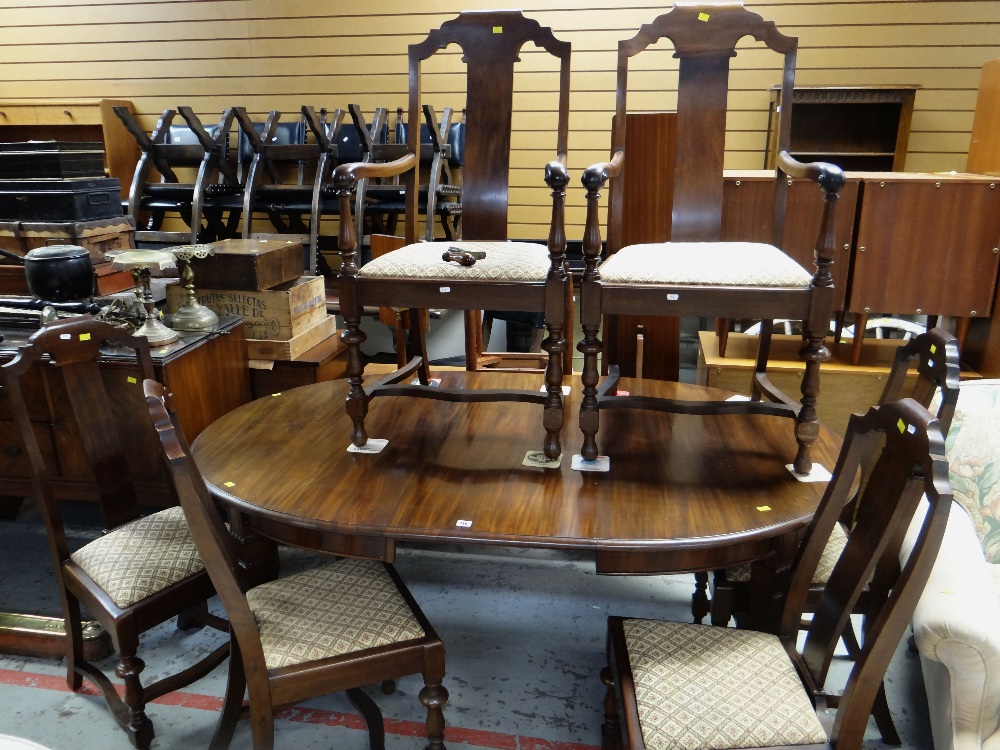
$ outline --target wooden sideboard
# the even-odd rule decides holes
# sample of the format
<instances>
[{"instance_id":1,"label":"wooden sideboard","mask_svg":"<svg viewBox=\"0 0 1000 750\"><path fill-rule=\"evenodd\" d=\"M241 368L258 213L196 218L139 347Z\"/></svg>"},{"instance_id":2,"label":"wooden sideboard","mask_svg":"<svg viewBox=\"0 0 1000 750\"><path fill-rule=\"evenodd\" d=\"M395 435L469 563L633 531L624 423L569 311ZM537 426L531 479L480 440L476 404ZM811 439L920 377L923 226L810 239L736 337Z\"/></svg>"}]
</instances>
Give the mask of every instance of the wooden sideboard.
<instances>
[{"instance_id":1,"label":"wooden sideboard","mask_svg":"<svg viewBox=\"0 0 1000 750\"><path fill-rule=\"evenodd\" d=\"M105 153L105 170L108 176L120 179L122 198L127 200L132 179L140 154L138 145L113 112L113 106L123 106L133 111L132 103L127 100L109 99L68 101L22 100L0 100L0 142L16 142L32 140L85 141L102 142Z\"/></svg>"},{"instance_id":2,"label":"wooden sideboard","mask_svg":"<svg viewBox=\"0 0 1000 750\"><path fill-rule=\"evenodd\" d=\"M251 399L246 340L241 317L224 317L217 333L182 333L178 342L153 349L154 372L174 395L174 404L185 434L191 441L213 420ZM157 439L149 422L134 357L109 351L102 358L100 367L115 408L116 421L124 443L130 471L137 481L144 505L165 506L175 503L168 488ZM80 445L78 430L70 414L65 388L55 368L40 365L37 376L24 391L42 450L55 459L58 472L54 482L56 494L64 500L96 500L90 469ZM29 470L19 434L4 395L0 392L0 511L16 512L23 498L32 494ZM25 332L1 327L5 339L0 345L0 362L11 359L15 347L28 336Z\"/></svg>"}]
</instances>

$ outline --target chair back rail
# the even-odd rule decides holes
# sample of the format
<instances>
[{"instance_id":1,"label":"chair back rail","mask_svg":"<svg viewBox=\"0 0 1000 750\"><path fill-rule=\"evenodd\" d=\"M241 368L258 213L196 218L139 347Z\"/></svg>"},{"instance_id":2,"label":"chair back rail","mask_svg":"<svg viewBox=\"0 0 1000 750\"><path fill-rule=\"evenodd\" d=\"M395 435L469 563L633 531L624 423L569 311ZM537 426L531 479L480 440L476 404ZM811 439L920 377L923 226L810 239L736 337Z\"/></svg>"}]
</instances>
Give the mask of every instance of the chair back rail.
<instances>
[{"instance_id":1,"label":"chair back rail","mask_svg":"<svg viewBox=\"0 0 1000 750\"><path fill-rule=\"evenodd\" d=\"M166 407L168 396L165 386L154 380L150 379L143 382L144 394L173 484L199 552L228 617L247 671L263 674L267 672L264 655L256 625L240 583L239 565L235 542L227 529L219 512L196 465L190 458L190 449L172 414ZM253 686L256 681L250 680L248 685Z\"/></svg>"},{"instance_id":2,"label":"chair back rail","mask_svg":"<svg viewBox=\"0 0 1000 750\"><path fill-rule=\"evenodd\" d=\"M409 47L410 90L408 116L408 146L410 153L419 154L420 124L422 118L421 63L451 44L458 44L467 65L466 140L462 190L464 239L502 240L507 238L507 218L514 70L521 48L529 41L560 59L560 89L556 149L556 159L565 163L568 137L570 43L557 40L551 30L515 11L465 12L431 32L425 40ZM420 183L419 165L405 175L408 202L406 235L408 244L417 241L416 217L418 196L414 187Z\"/></svg>"},{"instance_id":3,"label":"chair back rail","mask_svg":"<svg viewBox=\"0 0 1000 750\"><path fill-rule=\"evenodd\" d=\"M946 526L952 498L944 452L944 441L938 419L914 400L907 398L851 417L844 445L832 478L797 555L779 631L791 656L796 659L795 643L814 574L830 534L852 489L865 456L885 441L860 501L858 520L816 606L799 661L808 681L822 690L839 639L848 625L855 604L876 571L898 570L883 596L872 596L868 610L864 642L840 702L831 736L834 746L859 747L883 677L929 575ZM927 497L928 507L913 554L900 571L897 567L901 536L894 530L907 527L922 497Z\"/></svg>"},{"instance_id":4,"label":"chair back rail","mask_svg":"<svg viewBox=\"0 0 1000 750\"><path fill-rule=\"evenodd\" d=\"M628 60L660 40L667 37L674 45L675 57L679 59L677 78L677 125L671 236L674 241L716 241L720 239L723 189L723 163L730 59L736 55L736 43L748 35L784 56L782 83L783 102L791 102L798 39L780 33L774 23L736 4L713 6L707 14L701 6L678 5L671 11L642 26L634 37L619 43L615 131L612 152L624 150L626 129ZM622 190L613 191L612 200L617 204L609 211L620 220L609 225L607 241L611 253L621 247ZM791 107L783 107L779 127L778 150L788 149ZM776 236L780 241L784 212L784 189L776 197Z\"/></svg>"}]
</instances>

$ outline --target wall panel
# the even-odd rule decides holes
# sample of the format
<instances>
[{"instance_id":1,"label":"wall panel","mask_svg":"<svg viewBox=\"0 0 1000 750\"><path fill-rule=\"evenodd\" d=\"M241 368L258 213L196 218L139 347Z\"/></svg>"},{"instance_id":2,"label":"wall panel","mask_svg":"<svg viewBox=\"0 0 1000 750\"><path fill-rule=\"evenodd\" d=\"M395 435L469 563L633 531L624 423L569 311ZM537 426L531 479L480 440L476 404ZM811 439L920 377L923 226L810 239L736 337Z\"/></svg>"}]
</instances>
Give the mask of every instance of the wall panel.
<instances>
[{"instance_id":1,"label":"wall panel","mask_svg":"<svg viewBox=\"0 0 1000 750\"><path fill-rule=\"evenodd\" d=\"M293 112L305 103L334 109L356 101L369 113L376 106L394 107L405 105L407 46L459 11L507 6L494 0L412 0L405 4L381 0L353 6L316 0L188 0L128 2L121 0L0 0L0 98L32 101L109 97L131 98L146 129L151 129L162 109L188 103L208 122L216 122L223 107L242 104L259 120L272 108ZM800 40L798 83L805 85L918 84L907 168L931 171L962 170L965 161L981 64L1000 55L1000 21L995 0L896 0L888 2L801 0L747 3ZM607 0L578 0L570 6L550 0L523 0L517 5L575 45L569 165L576 177L589 162L606 158L614 96L617 39L627 38L668 5L654 0L631 0L622 7ZM543 131L554 126L555 76L546 56L528 50L523 56L526 73L518 77L518 102L532 113L515 121L512 162L511 224L514 237L544 237L547 223L547 192L539 179L551 140ZM733 63L730 130L727 139L727 168L758 168L763 162L768 92L779 76L768 54L747 49ZM656 111L673 106L674 94L654 71L673 64L669 50L657 49L637 58L630 104L634 111ZM425 99L439 110L463 105L462 77L448 71L458 57L447 56L432 67L439 73L425 84ZM574 179L568 213L570 238L579 238L583 219L582 190Z\"/></svg>"}]
</instances>

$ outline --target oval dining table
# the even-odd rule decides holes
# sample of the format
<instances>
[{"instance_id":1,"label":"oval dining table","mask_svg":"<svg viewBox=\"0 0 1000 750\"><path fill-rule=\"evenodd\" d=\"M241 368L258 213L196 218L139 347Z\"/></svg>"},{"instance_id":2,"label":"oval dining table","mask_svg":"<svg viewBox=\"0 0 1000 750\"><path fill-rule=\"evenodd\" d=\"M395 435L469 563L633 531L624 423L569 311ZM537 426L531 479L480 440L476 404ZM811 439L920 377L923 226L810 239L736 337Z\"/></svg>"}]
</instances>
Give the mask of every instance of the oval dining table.
<instances>
[{"instance_id":1,"label":"oval dining table","mask_svg":"<svg viewBox=\"0 0 1000 750\"><path fill-rule=\"evenodd\" d=\"M561 438L565 453L558 468L523 465L527 451L541 451L544 433L539 405L506 402L448 403L424 398L386 397L372 400L366 423L369 436L389 441L380 453L349 452L351 423L345 412L346 380L327 381L260 398L221 417L199 435L191 451L213 495L227 507L237 536L256 537L342 555L393 561L398 542L452 542L592 551L598 573L639 575L707 571L752 561L750 625L772 629L794 550L825 489L826 482L801 482L787 469L796 451L792 420L773 416L725 415L704 416L615 409L601 413L601 452L610 458L609 472L573 471L569 454L581 441L577 419L581 389L578 378L570 378ZM441 372L445 386L542 388L542 374ZM725 398L732 394L699 386L652 380L622 381L620 387L636 394L696 399ZM823 426L813 449L814 462L832 470L842 440Z\"/></svg>"}]
</instances>

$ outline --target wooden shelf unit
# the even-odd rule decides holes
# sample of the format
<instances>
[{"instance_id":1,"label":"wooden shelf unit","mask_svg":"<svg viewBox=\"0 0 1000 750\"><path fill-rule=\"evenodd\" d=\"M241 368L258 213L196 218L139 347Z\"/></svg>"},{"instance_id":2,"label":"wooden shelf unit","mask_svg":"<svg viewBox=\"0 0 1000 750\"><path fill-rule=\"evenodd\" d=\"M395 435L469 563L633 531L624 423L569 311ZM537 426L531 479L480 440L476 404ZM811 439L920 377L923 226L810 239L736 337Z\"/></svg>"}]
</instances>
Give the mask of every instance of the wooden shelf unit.
<instances>
[{"instance_id":1,"label":"wooden shelf unit","mask_svg":"<svg viewBox=\"0 0 1000 750\"><path fill-rule=\"evenodd\" d=\"M793 111L789 149L793 156L804 161L827 161L852 171L900 171L904 169L911 120L917 85L899 86L858 86L795 87L793 97ZM771 89L765 168L774 169L777 150L777 133L780 108L780 86Z\"/></svg>"},{"instance_id":2,"label":"wooden shelf unit","mask_svg":"<svg viewBox=\"0 0 1000 750\"><path fill-rule=\"evenodd\" d=\"M120 179L122 198L127 200L133 175L140 156L138 144L113 111L113 106L123 106L134 112L131 101L115 99L91 99L72 101L19 100L0 100L0 142L19 142L33 140L86 141L103 143L105 155L105 170L108 176Z\"/></svg>"}]
</instances>

